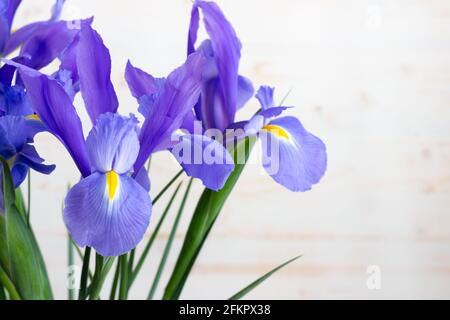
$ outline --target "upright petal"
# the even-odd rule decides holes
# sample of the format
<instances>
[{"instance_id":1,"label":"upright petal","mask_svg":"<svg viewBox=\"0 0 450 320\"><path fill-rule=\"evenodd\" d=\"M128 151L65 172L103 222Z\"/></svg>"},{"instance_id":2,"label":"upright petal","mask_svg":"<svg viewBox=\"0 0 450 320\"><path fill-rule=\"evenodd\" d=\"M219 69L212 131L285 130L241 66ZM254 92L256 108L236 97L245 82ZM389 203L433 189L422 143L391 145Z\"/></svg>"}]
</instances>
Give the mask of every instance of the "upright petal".
<instances>
[{"instance_id":1,"label":"upright petal","mask_svg":"<svg viewBox=\"0 0 450 320\"><path fill-rule=\"evenodd\" d=\"M133 96L137 99L143 96L157 93L161 88L157 81L154 77L142 70L138 68L133 66L128 60L125 72L125 78L127 82L129 88Z\"/></svg>"},{"instance_id":2,"label":"upright petal","mask_svg":"<svg viewBox=\"0 0 450 320\"><path fill-rule=\"evenodd\" d=\"M27 90L27 94L35 111L53 134L61 140L74 160L82 175L86 176L90 174L90 167L81 122L69 97L57 81L27 67L21 66L20 70L20 74Z\"/></svg>"},{"instance_id":3,"label":"upright petal","mask_svg":"<svg viewBox=\"0 0 450 320\"><path fill-rule=\"evenodd\" d=\"M237 108L238 82L238 71L240 56L241 45L231 24L225 17L219 7L214 2L196 1L193 6L191 17L192 19L189 32L188 50L192 50L192 44L196 37L196 32L198 28L198 13L194 12L200 8L202 9L204 25L211 41L213 52L219 75L219 85L218 92L221 94L217 97L223 101L219 105L222 110L213 110L220 113L220 118L216 117L217 122L215 128L223 130L233 122Z\"/></svg>"},{"instance_id":4,"label":"upright petal","mask_svg":"<svg viewBox=\"0 0 450 320\"><path fill-rule=\"evenodd\" d=\"M77 58L76 56L81 93L85 103L86 108L91 120L94 125L98 115L108 112L116 113L118 106L118 100L110 78L111 72L111 60L109 51L104 44L99 34L88 25L84 25L81 29L77 47Z\"/></svg>"},{"instance_id":5,"label":"upright petal","mask_svg":"<svg viewBox=\"0 0 450 320\"><path fill-rule=\"evenodd\" d=\"M261 86L258 90L256 96L256 97L260 103L263 110L266 109L271 108L275 106L273 95L274 93L274 89L273 87L265 86Z\"/></svg>"},{"instance_id":6,"label":"upright petal","mask_svg":"<svg viewBox=\"0 0 450 320\"><path fill-rule=\"evenodd\" d=\"M140 143L140 151L135 166L135 172L138 172L150 155L161 142L168 139L175 130L180 128L185 117L192 109L199 97L201 85L201 78L204 62L204 57L202 52L197 52L190 55L184 65L173 71L168 77L161 92L150 113L145 120L139 135Z\"/></svg>"},{"instance_id":7,"label":"upright petal","mask_svg":"<svg viewBox=\"0 0 450 320\"><path fill-rule=\"evenodd\" d=\"M61 14L65 0L56 0L55 4L53 5L52 12L51 16L50 21L54 21L58 20Z\"/></svg>"},{"instance_id":8,"label":"upright petal","mask_svg":"<svg viewBox=\"0 0 450 320\"><path fill-rule=\"evenodd\" d=\"M204 135L192 134L187 134L182 136L180 141L171 151L188 176L200 179L205 187L216 191L221 189L234 169L234 163L232 158L222 144Z\"/></svg>"},{"instance_id":9,"label":"upright petal","mask_svg":"<svg viewBox=\"0 0 450 320\"><path fill-rule=\"evenodd\" d=\"M112 170L119 174L125 174L131 170L139 152L139 143L137 131L137 118L128 118L112 113L107 113L99 116L95 125L89 134L86 142L90 160L93 171L99 171L105 173Z\"/></svg>"},{"instance_id":10,"label":"upright petal","mask_svg":"<svg viewBox=\"0 0 450 320\"><path fill-rule=\"evenodd\" d=\"M74 241L80 246L91 246L100 254L104 256L119 256L133 249L143 237L148 226L151 213L151 201L147 191L143 188L133 179L125 175L116 176L114 193L111 198L111 183L107 178L106 174L94 173L88 177L83 179L70 190L65 200L64 219L67 227Z\"/></svg>"},{"instance_id":11,"label":"upright petal","mask_svg":"<svg viewBox=\"0 0 450 320\"><path fill-rule=\"evenodd\" d=\"M276 119L272 121L262 129L260 136L263 146L263 166L269 175L277 182L292 191L305 191L311 189L312 185L318 183L325 172L327 164L326 148L323 142L318 138L305 130L298 119L289 116Z\"/></svg>"}]
</instances>

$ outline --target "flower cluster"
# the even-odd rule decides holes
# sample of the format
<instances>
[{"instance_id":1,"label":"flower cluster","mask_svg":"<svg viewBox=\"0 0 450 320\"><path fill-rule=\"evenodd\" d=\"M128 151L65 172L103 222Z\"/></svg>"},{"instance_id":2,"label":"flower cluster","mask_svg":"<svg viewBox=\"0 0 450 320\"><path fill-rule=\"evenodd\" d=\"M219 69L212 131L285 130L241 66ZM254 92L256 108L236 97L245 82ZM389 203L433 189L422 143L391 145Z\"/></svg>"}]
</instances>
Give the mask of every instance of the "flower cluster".
<instances>
[{"instance_id":1,"label":"flower cluster","mask_svg":"<svg viewBox=\"0 0 450 320\"><path fill-rule=\"evenodd\" d=\"M274 104L274 88L261 86L255 94L252 82L239 74L241 44L232 26L215 3L198 0L193 3L188 33L187 56L185 62L166 77L155 77L128 62L124 75L131 93L136 100L136 110L144 117L142 125L134 114L120 116L118 99L111 79L111 56L101 37L92 27L93 18L82 20L75 29L72 22L58 19L64 1L56 1L51 18L47 21L33 23L11 33L12 18L20 1L0 1L1 28L0 33L0 51L4 65L0 70L0 156L8 160L11 165L15 188L21 184L30 168L46 174L51 173L55 167L45 165L31 144L36 133L46 131L57 137L66 148L80 172L82 179L71 188L65 199L64 222L77 245L93 247L101 256L117 256L128 252L140 242L149 224L153 204L149 196L150 182L144 165L153 153L163 151L171 152L187 175L201 180L206 188L217 191L223 188L236 165L227 142L238 141L252 137L258 138L263 146L262 166L276 182L293 191L307 191L320 180L326 169L326 151L323 142L305 129L296 117L280 115L290 107ZM93 126L86 139L73 100L80 93ZM236 114L254 96L262 108L248 121L236 121ZM49 76L38 71L56 59L60 61L58 70ZM209 37L198 44L197 35L201 20ZM197 160L198 152L211 155L213 161ZM18 56L9 57L16 48L20 48ZM229 139L229 130L240 132Z\"/></svg>"}]
</instances>

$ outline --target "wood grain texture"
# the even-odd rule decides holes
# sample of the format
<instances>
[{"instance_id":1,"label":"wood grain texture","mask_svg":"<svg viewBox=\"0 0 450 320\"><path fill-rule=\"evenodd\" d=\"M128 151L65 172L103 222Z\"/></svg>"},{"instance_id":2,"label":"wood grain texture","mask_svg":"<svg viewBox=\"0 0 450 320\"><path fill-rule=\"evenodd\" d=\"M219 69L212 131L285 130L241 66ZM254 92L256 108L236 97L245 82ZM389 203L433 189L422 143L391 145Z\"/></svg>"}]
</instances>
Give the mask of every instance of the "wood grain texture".
<instances>
[{"instance_id":1,"label":"wood grain texture","mask_svg":"<svg viewBox=\"0 0 450 320\"><path fill-rule=\"evenodd\" d=\"M450 298L450 5L449 1L313 0L247 1L229 0L219 2L243 42L241 73L253 79L255 85L268 84L276 86L278 100L292 87L287 103L296 106L290 113L299 117L306 127L324 140L328 147L329 167L323 181L308 193L290 193L267 177L256 163L248 166L212 232L183 294L182 298L226 298L283 261L302 253L304 257L281 271L252 293L247 298L301 299L334 298ZM165 75L184 60L191 1L105 1L69 0L63 14L67 18L95 16L95 27L101 34L113 56L113 82L118 93L121 113L136 112L136 106L122 76L127 59L155 75ZM66 256L65 230L60 211L67 181L75 183L79 177L75 167L67 154L54 138L42 134L36 141L41 153L49 162L58 164L57 170L49 178L33 173L32 221L43 249L57 298L65 298ZM142 275L131 294L132 298L145 298L171 226L166 224ZM179 168L168 155L158 154L153 161L152 176L153 196ZM51 0L45 1L26 1L19 12L16 25L48 16ZM366 269L370 264L381 267L382 290L368 290ZM173 252L179 249L189 218L189 213L183 217ZM254 101L238 116L243 119L255 112L257 105ZM163 210L159 205L154 212L149 234ZM192 213L195 202L190 200L186 212ZM171 255L168 264L170 270L177 256ZM83 113L86 133L89 128L87 115ZM195 183L194 194L201 192L200 183Z\"/></svg>"}]
</instances>

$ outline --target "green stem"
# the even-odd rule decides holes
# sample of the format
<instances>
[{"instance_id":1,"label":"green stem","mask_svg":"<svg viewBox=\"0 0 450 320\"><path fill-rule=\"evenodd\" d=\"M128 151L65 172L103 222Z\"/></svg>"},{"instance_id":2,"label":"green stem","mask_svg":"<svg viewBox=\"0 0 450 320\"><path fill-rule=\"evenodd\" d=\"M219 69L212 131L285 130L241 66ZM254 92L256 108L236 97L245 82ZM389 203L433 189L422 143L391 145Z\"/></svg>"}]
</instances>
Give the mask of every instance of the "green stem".
<instances>
[{"instance_id":1,"label":"green stem","mask_svg":"<svg viewBox=\"0 0 450 320\"><path fill-rule=\"evenodd\" d=\"M167 190L176 180L183 172L183 170L180 170L166 185L158 194L154 199L152 202L152 206L153 204L154 206L159 199Z\"/></svg>"},{"instance_id":2,"label":"green stem","mask_svg":"<svg viewBox=\"0 0 450 320\"><path fill-rule=\"evenodd\" d=\"M78 299L80 300L84 300L86 298L87 294L87 283L89 271L89 264L90 260L91 248L87 246L85 249L85 254L84 252L82 271L81 277L80 290Z\"/></svg>"},{"instance_id":3,"label":"green stem","mask_svg":"<svg viewBox=\"0 0 450 320\"><path fill-rule=\"evenodd\" d=\"M68 242L67 240L68 248L68 262L67 260L68 268L70 268L74 263L74 258L72 241L71 240L70 235L67 236ZM68 299L70 300L74 300L74 291L73 289L69 287L68 290Z\"/></svg>"},{"instance_id":4,"label":"green stem","mask_svg":"<svg viewBox=\"0 0 450 320\"><path fill-rule=\"evenodd\" d=\"M96 254L96 259L94 277L91 285L89 298L91 299L89 300L97 300L100 294L101 286L102 272L103 264L104 260L102 256L97 253Z\"/></svg>"},{"instance_id":5,"label":"green stem","mask_svg":"<svg viewBox=\"0 0 450 320\"><path fill-rule=\"evenodd\" d=\"M118 284L120 273L120 261L118 261L117 264L113 281L110 294L110 300L114 300Z\"/></svg>"},{"instance_id":6,"label":"green stem","mask_svg":"<svg viewBox=\"0 0 450 320\"><path fill-rule=\"evenodd\" d=\"M130 286L132 285L143 265L150 249L155 240L164 221L180 188L183 182L180 182L177 187L170 199L158 222L156 227L144 249L132 273L131 272Z\"/></svg>"},{"instance_id":7,"label":"green stem","mask_svg":"<svg viewBox=\"0 0 450 320\"><path fill-rule=\"evenodd\" d=\"M193 180L193 178L191 178L187 187L176 217L174 222L168 239L156 274L151 288L147 298L149 300L153 299L153 297L158 285L163 271L174 239L182 213L184 209L185 204L188 197Z\"/></svg>"},{"instance_id":8,"label":"green stem","mask_svg":"<svg viewBox=\"0 0 450 320\"><path fill-rule=\"evenodd\" d=\"M129 257L128 265L128 269L129 279L130 277L133 269L135 254L135 248L130 252Z\"/></svg>"},{"instance_id":9,"label":"green stem","mask_svg":"<svg viewBox=\"0 0 450 320\"><path fill-rule=\"evenodd\" d=\"M21 300L20 296L15 287L13 283L8 276L1 266L0 267L0 282L3 284L4 288L8 291L9 295L12 300Z\"/></svg>"},{"instance_id":10,"label":"green stem","mask_svg":"<svg viewBox=\"0 0 450 320\"><path fill-rule=\"evenodd\" d=\"M125 300L127 299L128 289L128 270L127 257L127 253L119 257L119 263L122 265L120 266L121 272L119 294L119 300Z\"/></svg>"}]
</instances>

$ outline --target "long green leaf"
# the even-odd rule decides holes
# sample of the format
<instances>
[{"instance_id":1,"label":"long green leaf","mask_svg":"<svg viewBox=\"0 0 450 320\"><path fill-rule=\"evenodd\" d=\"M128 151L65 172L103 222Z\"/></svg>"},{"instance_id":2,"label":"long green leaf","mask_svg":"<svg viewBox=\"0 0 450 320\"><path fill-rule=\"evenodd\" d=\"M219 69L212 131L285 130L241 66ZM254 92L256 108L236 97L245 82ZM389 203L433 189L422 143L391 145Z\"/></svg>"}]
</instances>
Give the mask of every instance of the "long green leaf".
<instances>
[{"instance_id":1,"label":"long green leaf","mask_svg":"<svg viewBox=\"0 0 450 320\"><path fill-rule=\"evenodd\" d=\"M159 281L166 263L175 235L182 214L189 194L193 179L191 178L187 187L181 203L177 214L171 229L161 260L147 299L150 300L152 299L159 283Z\"/></svg>"},{"instance_id":2,"label":"long green leaf","mask_svg":"<svg viewBox=\"0 0 450 320\"><path fill-rule=\"evenodd\" d=\"M237 144L232 151L235 163L235 168L229 177L223 188L217 192L207 189L203 192L195 210L186 234L183 245L173 272L166 287L163 299L178 299L180 295L188 276L203 245L224 204L234 187L238 179L244 168L256 140L253 138L247 138Z\"/></svg>"},{"instance_id":3,"label":"long green leaf","mask_svg":"<svg viewBox=\"0 0 450 320\"><path fill-rule=\"evenodd\" d=\"M26 221L23 216L19 211L15 203L15 193L8 164L4 159L0 158L3 174L3 190L5 214L0 216L0 265L14 284L20 296L24 299L52 299L53 297L45 265L39 247L31 229L27 225Z\"/></svg>"},{"instance_id":4,"label":"long green leaf","mask_svg":"<svg viewBox=\"0 0 450 320\"><path fill-rule=\"evenodd\" d=\"M170 199L159 220L155 228L141 255L135 268L131 274L130 285L131 286L138 274L141 269L151 247L155 240L164 221L181 186L183 182L180 182L176 188Z\"/></svg>"},{"instance_id":5,"label":"long green leaf","mask_svg":"<svg viewBox=\"0 0 450 320\"><path fill-rule=\"evenodd\" d=\"M296 257L295 257L287 261L275 268L256 280L246 287L228 299L231 300L238 300L240 299L251 291L256 287L259 285L276 272L287 265L301 257L301 255Z\"/></svg>"}]
</instances>

